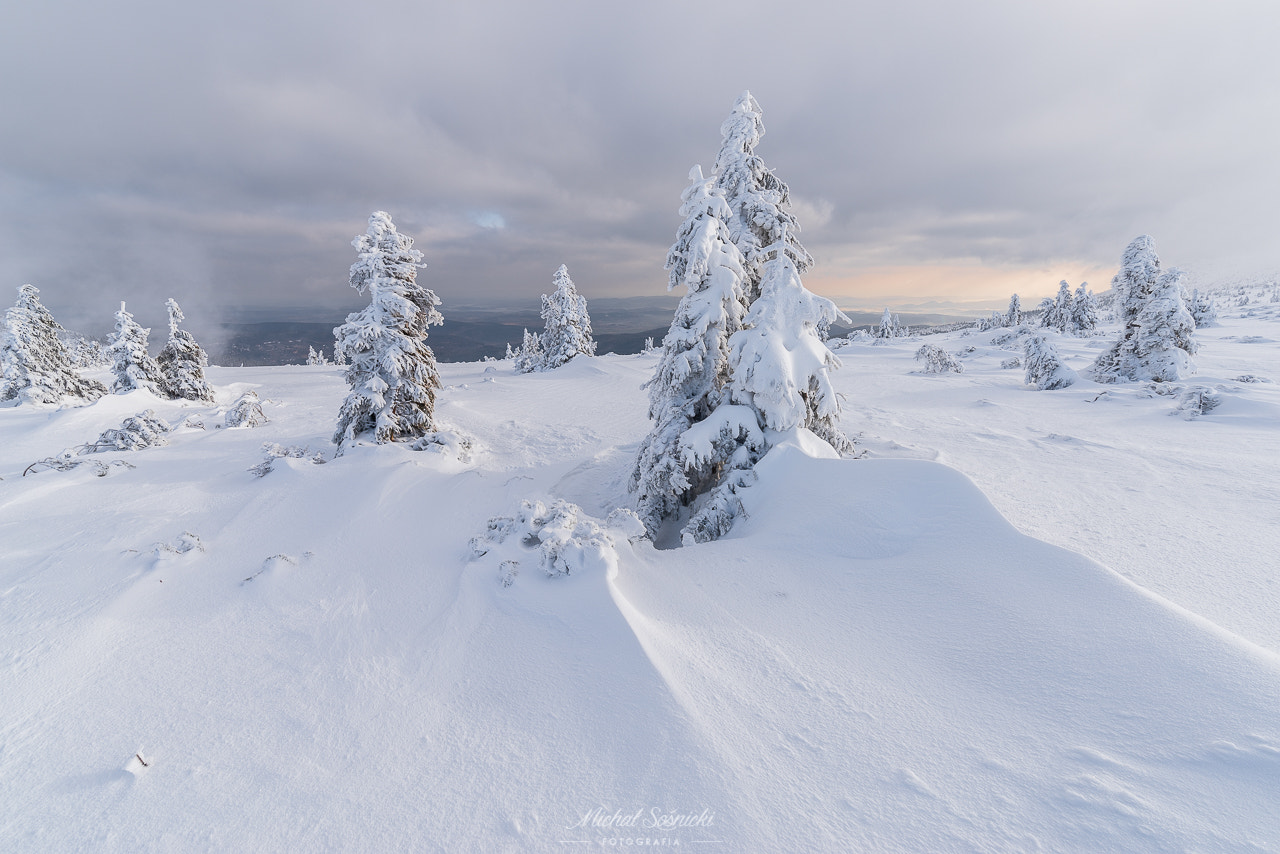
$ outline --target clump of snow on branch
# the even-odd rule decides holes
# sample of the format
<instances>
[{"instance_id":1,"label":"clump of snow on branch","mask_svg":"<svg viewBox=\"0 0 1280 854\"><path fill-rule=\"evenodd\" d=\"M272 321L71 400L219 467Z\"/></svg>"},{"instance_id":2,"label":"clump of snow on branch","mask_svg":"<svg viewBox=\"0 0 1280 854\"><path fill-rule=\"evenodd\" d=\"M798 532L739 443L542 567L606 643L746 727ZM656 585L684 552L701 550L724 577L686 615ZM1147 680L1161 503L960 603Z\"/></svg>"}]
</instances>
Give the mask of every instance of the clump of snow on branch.
<instances>
[{"instance_id":1,"label":"clump of snow on branch","mask_svg":"<svg viewBox=\"0 0 1280 854\"><path fill-rule=\"evenodd\" d=\"M473 558L477 560L491 554L507 558L499 563L499 578L503 586L511 586L523 561L534 561L549 578L599 571L610 572L616 569L618 559L617 548L620 543L637 541L645 536L645 527L634 512L623 509L615 510L603 521L591 517L575 504L562 500L553 501L549 506L540 501L525 500L515 515L490 518L483 534L473 537L470 544Z\"/></svg>"},{"instance_id":2,"label":"clump of snow on branch","mask_svg":"<svg viewBox=\"0 0 1280 854\"><path fill-rule=\"evenodd\" d=\"M728 533L737 519L745 515L745 509L740 497L740 491L755 483L757 476L753 470L738 469L729 472L720 485L710 493L682 530L682 545L689 545L708 542L718 539Z\"/></svg>"}]
</instances>

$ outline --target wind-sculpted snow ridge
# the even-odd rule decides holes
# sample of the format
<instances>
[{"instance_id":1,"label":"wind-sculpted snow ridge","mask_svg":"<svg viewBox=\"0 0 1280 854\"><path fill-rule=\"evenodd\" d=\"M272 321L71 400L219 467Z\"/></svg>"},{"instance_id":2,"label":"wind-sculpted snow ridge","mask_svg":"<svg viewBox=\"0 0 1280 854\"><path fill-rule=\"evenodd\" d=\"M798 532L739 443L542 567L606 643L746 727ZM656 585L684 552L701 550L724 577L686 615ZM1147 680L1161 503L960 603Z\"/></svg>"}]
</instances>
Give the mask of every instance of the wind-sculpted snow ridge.
<instances>
[{"instance_id":1,"label":"wind-sculpted snow ridge","mask_svg":"<svg viewBox=\"0 0 1280 854\"><path fill-rule=\"evenodd\" d=\"M1280 698L1280 659L1177 608L1080 556L1018 534L963 475L936 463L902 460L817 460L788 444L774 448L758 466L759 481L743 494L748 516L724 541L667 552L640 551L638 564L625 564L613 585L615 597L655 667L700 735L704 758L737 783L729 801L716 804L720 832L734 850L1239 850L1280 837L1280 819L1269 803L1280 768L1280 730L1273 713ZM834 485L825 499L814 494L814 483Z\"/></svg>"}]
</instances>

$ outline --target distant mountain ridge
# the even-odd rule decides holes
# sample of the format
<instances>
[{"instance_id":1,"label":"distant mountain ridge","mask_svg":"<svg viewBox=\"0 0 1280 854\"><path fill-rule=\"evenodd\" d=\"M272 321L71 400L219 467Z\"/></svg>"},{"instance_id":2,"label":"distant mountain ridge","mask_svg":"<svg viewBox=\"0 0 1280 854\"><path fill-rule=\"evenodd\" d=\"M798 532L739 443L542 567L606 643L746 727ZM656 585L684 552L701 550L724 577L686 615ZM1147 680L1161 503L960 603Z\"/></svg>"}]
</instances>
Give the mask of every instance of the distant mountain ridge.
<instances>
[{"instance_id":1,"label":"distant mountain ridge","mask_svg":"<svg viewBox=\"0 0 1280 854\"><path fill-rule=\"evenodd\" d=\"M342 309L281 306L235 310L223 324L227 341L221 351L210 354L214 364L250 366L305 363L310 347L332 358L333 329L346 319ZM525 329L540 331L544 325L537 309L505 305L446 305L441 306L445 324L431 329L428 340L438 360L446 362L474 362L489 356L502 359L507 343L518 347ZM670 296L655 297L599 298L588 302L598 353L632 354L641 352L648 337L660 344L670 325L678 299ZM856 329L879 324L880 311L847 311L854 325L834 324L831 336L842 337ZM968 320L951 314L903 312L899 318L910 326L924 326Z\"/></svg>"}]
</instances>

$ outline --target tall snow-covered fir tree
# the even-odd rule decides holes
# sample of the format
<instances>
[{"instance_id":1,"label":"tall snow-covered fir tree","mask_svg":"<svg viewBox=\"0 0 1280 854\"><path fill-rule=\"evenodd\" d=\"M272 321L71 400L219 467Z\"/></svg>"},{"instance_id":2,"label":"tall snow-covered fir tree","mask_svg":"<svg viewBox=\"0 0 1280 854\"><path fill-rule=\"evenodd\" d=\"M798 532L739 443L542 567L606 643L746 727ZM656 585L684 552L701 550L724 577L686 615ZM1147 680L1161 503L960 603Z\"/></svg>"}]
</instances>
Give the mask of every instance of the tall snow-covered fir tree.
<instances>
[{"instance_id":1,"label":"tall snow-covered fir tree","mask_svg":"<svg viewBox=\"0 0 1280 854\"><path fill-rule=\"evenodd\" d=\"M204 369L208 364L207 354L190 333L179 328L179 323L186 319L176 300L170 299L166 301L169 325L169 339L156 360L162 375L160 388L170 398L197 401L212 402L214 398L212 389L204 376Z\"/></svg>"},{"instance_id":2,"label":"tall snow-covered fir tree","mask_svg":"<svg viewBox=\"0 0 1280 854\"><path fill-rule=\"evenodd\" d=\"M1041 319L1041 326L1054 329L1060 332L1065 332L1071 328L1073 315L1072 298L1070 287L1066 280L1061 280L1056 298L1051 300L1047 298L1044 302L1045 309Z\"/></svg>"},{"instance_id":3,"label":"tall snow-covered fir tree","mask_svg":"<svg viewBox=\"0 0 1280 854\"><path fill-rule=\"evenodd\" d=\"M1083 281L1077 289L1071 302L1071 321L1070 328L1077 332L1091 332L1097 327L1099 320L1098 306L1094 294L1088 290L1088 283Z\"/></svg>"},{"instance_id":4,"label":"tall snow-covered fir tree","mask_svg":"<svg viewBox=\"0 0 1280 854\"><path fill-rule=\"evenodd\" d=\"M817 335L820 324L844 317L832 301L807 291L783 240L763 250L770 255L762 270L761 292L743 320L743 328L730 337L728 399L681 439L688 456L697 460L715 448L716 440L738 437L735 458L751 466L771 447L772 437L804 426L841 453L852 449L852 443L838 428L842 405L828 374L841 363ZM744 464L736 464L723 475L721 482L692 516L684 530L684 542L703 542L726 534L741 509L735 493L748 483Z\"/></svg>"},{"instance_id":5,"label":"tall snow-covered fir tree","mask_svg":"<svg viewBox=\"0 0 1280 854\"><path fill-rule=\"evenodd\" d=\"M759 296L764 265L768 261L766 249L780 243L799 273L806 271L814 261L797 237L800 227L790 209L789 189L764 163L754 150L765 133L760 106L748 91L743 91L721 128L723 142L715 164L716 187L722 191L731 214L727 223L731 238L742 254L745 268L744 290L747 306Z\"/></svg>"},{"instance_id":6,"label":"tall snow-covered fir tree","mask_svg":"<svg viewBox=\"0 0 1280 854\"><path fill-rule=\"evenodd\" d=\"M741 508L735 492L750 481L752 465L769 449L771 435L805 427L843 453L853 446L838 428L841 404L827 373L841 364L823 341L822 334L835 319L847 319L831 301L806 291L799 276L813 261L794 235L800 229L789 209L789 191L753 152L764 130L758 105L745 91L722 126L723 143L710 181L695 167L680 210L686 218L667 260L671 286L682 283L688 288L663 346L663 357L650 385L652 430L642 446L632 478L646 526L652 533L661 520L709 489L683 531L685 542L702 542L724 534Z\"/></svg>"},{"instance_id":7,"label":"tall snow-covered fir tree","mask_svg":"<svg viewBox=\"0 0 1280 854\"><path fill-rule=\"evenodd\" d=\"M155 359L149 355L148 340L150 329L141 327L127 310L123 300L116 316L116 327L107 350L112 359L112 368L115 378L111 388L112 393L125 393L143 388L161 396L164 379L159 366Z\"/></svg>"},{"instance_id":8,"label":"tall snow-covered fir tree","mask_svg":"<svg viewBox=\"0 0 1280 854\"><path fill-rule=\"evenodd\" d=\"M1100 382L1144 381L1148 380L1171 381L1192 368L1188 357L1198 349L1194 337L1195 322L1184 303L1181 271L1163 271L1151 237L1143 234L1132 241L1124 252L1121 269L1112 280L1115 310L1122 327L1119 339L1093 363L1091 369L1094 379Z\"/></svg>"},{"instance_id":9,"label":"tall snow-covered fir tree","mask_svg":"<svg viewBox=\"0 0 1280 854\"><path fill-rule=\"evenodd\" d=\"M726 468L746 468L763 446L754 423L741 429L725 429L702 454L687 454L681 443L692 426L708 417L725 400L725 387L729 380L729 338L741 328L744 306L742 255L731 239L726 222L732 216L721 191L713 188L714 180L704 177L700 167L694 167L689 176L692 183L683 193L680 213L685 217L666 259L670 290L682 285L686 288L662 346L662 354L652 379L648 380L650 432L642 441L629 486L637 494L639 515L652 536L663 520L715 486Z\"/></svg>"},{"instance_id":10,"label":"tall snow-covered fir tree","mask_svg":"<svg viewBox=\"0 0 1280 854\"><path fill-rule=\"evenodd\" d=\"M592 329L586 299L577 292L565 265L561 265L553 276L554 292L542 296L541 316L545 322L545 328L539 339L542 356L542 368L548 370L559 367L579 355L593 356L597 346L592 337Z\"/></svg>"},{"instance_id":11,"label":"tall snow-covered fir tree","mask_svg":"<svg viewBox=\"0 0 1280 854\"><path fill-rule=\"evenodd\" d=\"M412 248L413 239L397 232L389 214L378 210L371 215L366 233L352 240L359 256L350 271L350 284L357 292L370 294L370 306L348 316L346 323L335 329L336 347L349 361L345 377L351 389L340 408L334 441L340 447L361 435L370 434L377 443L415 439L435 430L434 402L441 385L433 352L426 342L428 327L444 322L436 307L441 303L433 292L415 282L423 253Z\"/></svg>"},{"instance_id":12,"label":"tall snow-covered fir tree","mask_svg":"<svg viewBox=\"0 0 1280 854\"><path fill-rule=\"evenodd\" d=\"M1022 311L1020 298L1018 294L1014 293L1011 297L1007 311L1004 318L1004 325L1012 327L1019 326L1022 322Z\"/></svg>"},{"instance_id":13,"label":"tall snow-covered fir tree","mask_svg":"<svg viewBox=\"0 0 1280 854\"><path fill-rule=\"evenodd\" d=\"M887 306L884 311L879 325L876 331L876 337L883 339L891 339L899 335L899 325L896 319Z\"/></svg>"},{"instance_id":14,"label":"tall snow-covered fir tree","mask_svg":"<svg viewBox=\"0 0 1280 854\"><path fill-rule=\"evenodd\" d=\"M72 356L58 335L64 331L39 300L39 290L29 284L18 287L18 297L14 306L6 310L0 336L0 401L15 400L43 404L58 404L69 398L90 403L108 393L106 387L99 382L81 377L74 368Z\"/></svg>"}]
</instances>

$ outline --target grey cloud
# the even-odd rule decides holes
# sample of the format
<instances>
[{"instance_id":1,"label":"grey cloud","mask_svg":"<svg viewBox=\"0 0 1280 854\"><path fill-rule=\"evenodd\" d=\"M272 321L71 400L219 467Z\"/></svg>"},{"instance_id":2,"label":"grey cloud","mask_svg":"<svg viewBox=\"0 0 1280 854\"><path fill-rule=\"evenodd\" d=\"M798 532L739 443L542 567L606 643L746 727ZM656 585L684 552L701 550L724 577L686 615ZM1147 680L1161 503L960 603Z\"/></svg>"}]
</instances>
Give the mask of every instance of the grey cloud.
<instances>
[{"instance_id":1,"label":"grey cloud","mask_svg":"<svg viewBox=\"0 0 1280 854\"><path fill-rule=\"evenodd\" d=\"M8 11L0 50L0 286L34 282L71 326L105 325L118 298L158 307L146 322L161 323L163 298L175 295L192 317L237 302L349 305L350 241L373 209L386 209L427 255L425 278L448 302L535 296L565 262L586 294L659 293L667 281L662 266L689 166L714 162L721 123L739 90L750 87L765 110L767 133L758 152L793 189L804 232L828 282L866 266L972 263L1040 267L1066 259L1087 266L1112 264L1134 233L1151 232L1169 261L1195 267L1229 260L1280 269L1274 192L1280 173L1273 154L1280 130L1279 63L1268 41L1280 16L1270 3L1221 3L1186 9L1155 3L816 3L785 11L775 4L403 3L228 2L197 7L58 0ZM481 213L502 217L502 229L479 224Z\"/></svg>"}]
</instances>

